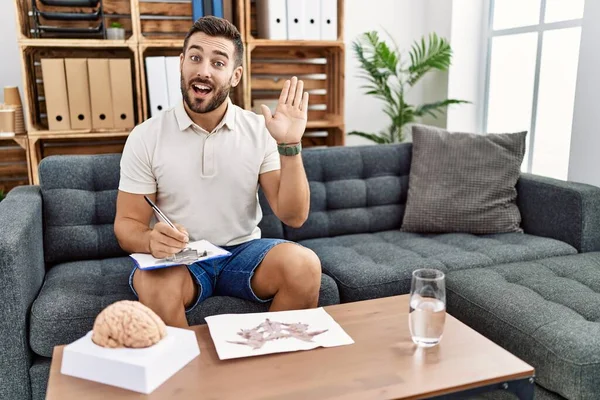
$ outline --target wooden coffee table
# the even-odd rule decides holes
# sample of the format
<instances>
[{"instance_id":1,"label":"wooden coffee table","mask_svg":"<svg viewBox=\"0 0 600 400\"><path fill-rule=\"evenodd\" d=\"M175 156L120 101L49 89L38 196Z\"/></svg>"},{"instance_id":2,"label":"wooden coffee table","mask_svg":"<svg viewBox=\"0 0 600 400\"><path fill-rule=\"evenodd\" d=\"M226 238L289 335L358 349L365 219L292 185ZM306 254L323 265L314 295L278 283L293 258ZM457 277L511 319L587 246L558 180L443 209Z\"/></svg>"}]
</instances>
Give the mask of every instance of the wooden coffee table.
<instances>
[{"instance_id":1,"label":"wooden coffee table","mask_svg":"<svg viewBox=\"0 0 600 400\"><path fill-rule=\"evenodd\" d=\"M201 351L199 356L148 396L117 388L60 374L63 346L57 346L54 351L47 391L47 400L89 399L262 399L412 399L436 397L447 398L460 398L483 391L503 389L516 393L520 399L533 399L534 369L530 366L454 318L448 315L443 338L438 346L427 349L418 348L411 342L408 325L408 295L325 307L327 311L355 341L353 345L222 361L218 357L206 325L194 327Z\"/></svg>"}]
</instances>

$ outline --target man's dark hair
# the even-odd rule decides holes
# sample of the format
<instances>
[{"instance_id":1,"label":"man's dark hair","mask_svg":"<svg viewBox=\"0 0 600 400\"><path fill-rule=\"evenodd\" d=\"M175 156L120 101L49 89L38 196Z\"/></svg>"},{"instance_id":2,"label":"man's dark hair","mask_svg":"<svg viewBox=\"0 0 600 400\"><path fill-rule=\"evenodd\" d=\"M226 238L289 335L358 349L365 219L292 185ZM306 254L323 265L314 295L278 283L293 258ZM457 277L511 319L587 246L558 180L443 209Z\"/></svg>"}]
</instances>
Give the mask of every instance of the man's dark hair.
<instances>
[{"instance_id":1,"label":"man's dark hair","mask_svg":"<svg viewBox=\"0 0 600 400\"><path fill-rule=\"evenodd\" d=\"M231 40L233 42L235 51L235 67L241 66L243 57L244 47L240 32L238 30L232 23L225 19L212 16L204 16L195 21L195 22L188 32L184 40L183 49L183 53L185 54L188 44L189 38L194 34L198 32L202 32L209 36L216 37L220 37Z\"/></svg>"}]
</instances>

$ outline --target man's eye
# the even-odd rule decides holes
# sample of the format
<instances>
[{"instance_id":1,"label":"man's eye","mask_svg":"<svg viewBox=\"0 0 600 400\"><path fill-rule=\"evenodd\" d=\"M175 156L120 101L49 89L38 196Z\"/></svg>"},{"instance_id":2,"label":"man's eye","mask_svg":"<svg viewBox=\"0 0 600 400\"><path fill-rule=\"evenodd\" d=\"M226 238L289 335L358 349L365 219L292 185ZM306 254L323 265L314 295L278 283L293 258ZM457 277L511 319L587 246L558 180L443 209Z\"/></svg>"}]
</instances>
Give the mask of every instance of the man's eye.
<instances>
[{"instance_id":1,"label":"man's eye","mask_svg":"<svg viewBox=\"0 0 600 400\"><path fill-rule=\"evenodd\" d=\"M226 65L222 62L220 61L216 61L218 62L215 62L215 65L218 67L223 67Z\"/></svg>"},{"instance_id":2,"label":"man's eye","mask_svg":"<svg viewBox=\"0 0 600 400\"><path fill-rule=\"evenodd\" d=\"M200 60L199 56L195 55L193 55L189 58L193 61L196 62Z\"/></svg>"}]
</instances>

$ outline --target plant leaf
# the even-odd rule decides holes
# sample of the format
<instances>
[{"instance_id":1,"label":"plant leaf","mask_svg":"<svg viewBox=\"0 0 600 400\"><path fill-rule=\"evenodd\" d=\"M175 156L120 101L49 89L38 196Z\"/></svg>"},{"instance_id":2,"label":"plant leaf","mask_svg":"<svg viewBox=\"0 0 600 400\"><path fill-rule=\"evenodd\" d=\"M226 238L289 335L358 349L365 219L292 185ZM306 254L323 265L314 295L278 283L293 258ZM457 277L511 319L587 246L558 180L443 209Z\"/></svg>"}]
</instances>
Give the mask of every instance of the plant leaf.
<instances>
[{"instance_id":1,"label":"plant leaf","mask_svg":"<svg viewBox=\"0 0 600 400\"><path fill-rule=\"evenodd\" d=\"M407 83L411 86L414 86L422 76L432 69L436 69L444 71L448 69L451 63L452 51L449 43L446 39L438 37L436 33L430 33L427 44L425 41L425 36L422 37L420 43L417 41L413 44L410 52L411 64L408 69L410 76Z\"/></svg>"},{"instance_id":2,"label":"plant leaf","mask_svg":"<svg viewBox=\"0 0 600 400\"><path fill-rule=\"evenodd\" d=\"M348 135L353 135L362 137L377 143L382 144L391 143L388 138L375 134L368 133L356 131L355 131L348 132Z\"/></svg>"},{"instance_id":3,"label":"plant leaf","mask_svg":"<svg viewBox=\"0 0 600 400\"><path fill-rule=\"evenodd\" d=\"M470 104L470 102L468 101L453 99L446 99L446 100L425 104L419 106L414 110L414 115L418 117L422 117L426 114L430 115L434 117L438 117L446 107L452 104Z\"/></svg>"}]
</instances>

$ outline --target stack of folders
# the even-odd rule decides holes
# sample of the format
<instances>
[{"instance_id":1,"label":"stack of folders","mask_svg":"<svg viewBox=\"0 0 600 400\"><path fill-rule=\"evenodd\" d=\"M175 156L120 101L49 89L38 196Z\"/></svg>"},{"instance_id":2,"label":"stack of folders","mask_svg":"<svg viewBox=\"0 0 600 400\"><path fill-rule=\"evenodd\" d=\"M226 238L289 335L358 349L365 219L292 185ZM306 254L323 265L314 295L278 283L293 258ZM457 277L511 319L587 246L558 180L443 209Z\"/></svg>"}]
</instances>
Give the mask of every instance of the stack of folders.
<instances>
[{"instance_id":1,"label":"stack of folders","mask_svg":"<svg viewBox=\"0 0 600 400\"><path fill-rule=\"evenodd\" d=\"M124 130L133 128L135 123L131 64L130 59L117 59L53 58L41 60L48 124L50 130L101 129L119 128Z\"/></svg>"},{"instance_id":2,"label":"stack of folders","mask_svg":"<svg viewBox=\"0 0 600 400\"><path fill-rule=\"evenodd\" d=\"M193 20L195 21L199 18L203 16L212 15L217 17L224 18L228 20L233 23L233 0L192 0L192 6ZM279 0L284 1L286 0Z\"/></svg>"},{"instance_id":3,"label":"stack of folders","mask_svg":"<svg viewBox=\"0 0 600 400\"><path fill-rule=\"evenodd\" d=\"M150 115L154 116L167 108L175 106L177 102L182 100L182 96L180 86L180 58L177 56L169 57L159 56L145 57L146 74L148 93L150 108Z\"/></svg>"},{"instance_id":4,"label":"stack of folders","mask_svg":"<svg viewBox=\"0 0 600 400\"><path fill-rule=\"evenodd\" d=\"M259 38L275 40L337 40L338 36L337 29L337 0L256 0L257 12L257 29Z\"/></svg>"}]
</instances>

